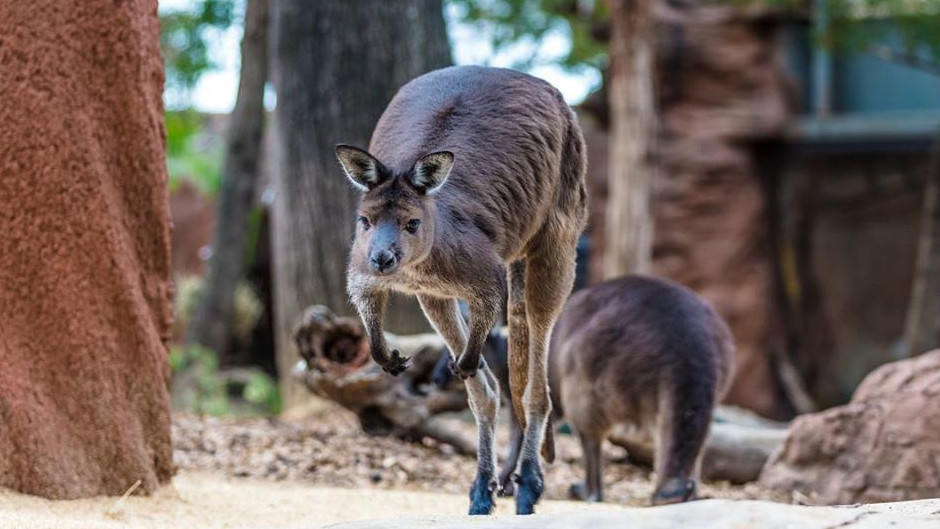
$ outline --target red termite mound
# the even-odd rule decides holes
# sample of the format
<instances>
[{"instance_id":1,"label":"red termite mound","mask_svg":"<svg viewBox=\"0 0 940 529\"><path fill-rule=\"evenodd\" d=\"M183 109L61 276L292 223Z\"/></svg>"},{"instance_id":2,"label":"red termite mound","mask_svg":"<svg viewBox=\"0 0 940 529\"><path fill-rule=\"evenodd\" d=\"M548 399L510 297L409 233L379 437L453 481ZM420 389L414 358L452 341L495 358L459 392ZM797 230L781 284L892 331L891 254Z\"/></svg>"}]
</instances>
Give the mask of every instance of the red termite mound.
<instances>
[{"instance_id":1,"label":"red termite mound","mask_svg":"<svg viewBox=\"0 0 940 529\"><path fill-rule=\"evenodd\" d=\"M32 0L0 3L0 485L51 498L69 498L101 494L121 494L140 479L144 491L153 490L172 475L166 339L170 322L170 257L162 108L163 71L158 45L159 31L156 0Z\"/></svg>"}]
</instances>

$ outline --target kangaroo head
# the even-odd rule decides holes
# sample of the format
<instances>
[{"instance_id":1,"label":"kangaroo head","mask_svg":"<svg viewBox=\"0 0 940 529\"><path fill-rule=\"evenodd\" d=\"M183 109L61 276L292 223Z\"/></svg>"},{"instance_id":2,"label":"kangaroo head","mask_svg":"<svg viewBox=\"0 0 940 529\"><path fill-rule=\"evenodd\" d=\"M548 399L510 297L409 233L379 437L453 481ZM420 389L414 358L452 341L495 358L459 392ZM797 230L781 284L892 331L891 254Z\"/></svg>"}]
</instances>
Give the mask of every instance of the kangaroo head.
<instances>
[{"instance_id":1,"label":"kangaroo head","mask_svg":"<svg viewBox=\"0 0 940 529\"><path fill-rule=\"evenodd\" d=\"M352 255L352 263L359 271L379 275L391 275L401 267L420 261L430 253L433 242L435 223L433 202L435 194L446 180L454 164L454 154L448 151L435 152L419 158L411 169L402 173L393 172L382 165L380 161L364 150L340 144L336 149L336 154L349 181L363 193L358 211L357 228Z\"/></svg>"}]
</instances>

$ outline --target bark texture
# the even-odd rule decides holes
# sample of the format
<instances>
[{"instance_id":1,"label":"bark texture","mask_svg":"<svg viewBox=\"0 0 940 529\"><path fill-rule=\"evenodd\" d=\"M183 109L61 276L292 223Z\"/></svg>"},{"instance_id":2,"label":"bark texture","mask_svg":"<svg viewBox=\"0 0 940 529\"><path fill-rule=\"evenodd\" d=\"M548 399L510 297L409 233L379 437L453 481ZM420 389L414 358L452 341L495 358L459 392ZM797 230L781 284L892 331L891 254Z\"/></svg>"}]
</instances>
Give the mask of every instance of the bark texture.
<instances>
[{"instance_id":1,"label":"bark texture","mask_svg":"<svg viewBox=\"0 0 940 529\"><path fill-rule=\"evenodd\" d=\"M208 275L200 301L189 329L188 341L200 344L222 354L228 350L233 324L235 289L244 272L251 210L253 205L258 174L264 124L264 90L268 69L267 36L269 0L247 0L244 34L241 45L241 66L238 94L227 133L222 188L219 198L217 218Z\"/></svg>"},{"instance_id":2,"label":"bark texture","mask_svg":"<svg viewBox=\"0 0 940 529\"><path fill-rule=\"evenodd\" d=\"M0 291L0 475L0 485L51 498L71 498L104 494L119 495L140 479L143 491L152 491L172 475L166 341L170 330L170 259L162 99L163 66L158 45L157 3L152 0L38 0L0 3Z\"/></svg>"},{"instance_id":3,"label":"bark texture","mask_svg":"<svg viewBox=\"0 0 940 529\"><path fill-rule=\"evenodd\" d=\"M653 0L609 0L612 24L612 34L610 46L610 84L608 93L611 116L609 171L609 192L606 210L606 252L604 256L604 278L618 277L630 273L644 273L649 271L652 257L653 227L650 205L652 188L656 172L652 156L657 133L657 114L654 90L654 30Z\"/></svg>"},{"instance_id":4,"label":"bark texture","mask_svg":"<svg viewBox=\"0 0 940 529\"><path fill-rule=\"evenodd\" d=\"M910 303L908 310L905 335L907 348L907 357L915 356L929 350L940 348L940 134L938 134L934 147L934 151L926 182L924 207L916 268Z\"/></svg>"},{"instance_id":5,"label":"bark texture","mask_svg":"<svg viewBox=\"0 0 940 529\"><path fill-rule=\"evenodd\" d=\"M343 176L333 151L337 142L367 147L374 124L399 87L412 78L451 63L440 0L366 1L326 0L313 3L301 0L283 0L275 8L274 80L279 98L275 116L277 141L273 227L275 266L275 310L278 365L287 406L297 395L289 373L297 358L290 345L290 331L306 306L322 303L341 314L351 314L345 289L345 269L354 227L357 193ZM414 332L428 328L414 300L405 305L390 306L386 328L399 332Z\"/></svg>"}]
</instances>

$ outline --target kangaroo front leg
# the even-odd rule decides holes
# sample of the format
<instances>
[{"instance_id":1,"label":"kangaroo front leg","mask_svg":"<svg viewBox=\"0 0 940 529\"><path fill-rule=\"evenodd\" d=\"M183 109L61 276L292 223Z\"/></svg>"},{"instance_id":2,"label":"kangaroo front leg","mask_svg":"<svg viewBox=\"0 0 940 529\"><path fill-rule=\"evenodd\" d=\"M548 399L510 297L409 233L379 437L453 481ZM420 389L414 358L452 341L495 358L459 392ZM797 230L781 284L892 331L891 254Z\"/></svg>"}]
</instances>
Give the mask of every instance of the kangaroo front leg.
<instances>
[{"instance_id":1,"label":"kangaroo front leg","mask_svg":"<svg viewBox=\"0 0 940 529\"><path fill-rule=\"evenodd\" d=\"M476 299L468 300L470 311L470 333L466 348L459 357L456 364L456 373L464 380L474 376L482 363L482 352L487 337L497 321L503 301L503 296L498 283L493 290Z\"/></svg>"},{"instance_id":2,"label":"kangaroo front leg","mask_svg":"<svg viewBox=\"0 0 940 529\"><path fill-rule=\"evenodd\" d=\"M394 376L399 375L411 365L411 358L403 357L397 349L389 351L382 328L386 303L388 298L388 292L383 290L370 290L363 292L357 292L352 298L363 322L370 339L371 353L373 360L386 372Z\"/></svg>"},{"instance_id":3,"label":"kangaroo front leg","mask_svg":"<svg viewBox=\"0 0 940 529\"><path fill-rule=\"evenodd\" d=\"M497 486L496 477L496 461L495 428L498 419L499 391L496 379L484 362L475 376L465 380L470 407L477 422L479 439L477 458L478 468L476 477L470 491L470 514L490 514L494 506L494 492ZM436 330L444 339L451 351L469 350L466 325L459 312L456 300L422 295L418 298L425 314Z\"/></svg>"}]
</instances>

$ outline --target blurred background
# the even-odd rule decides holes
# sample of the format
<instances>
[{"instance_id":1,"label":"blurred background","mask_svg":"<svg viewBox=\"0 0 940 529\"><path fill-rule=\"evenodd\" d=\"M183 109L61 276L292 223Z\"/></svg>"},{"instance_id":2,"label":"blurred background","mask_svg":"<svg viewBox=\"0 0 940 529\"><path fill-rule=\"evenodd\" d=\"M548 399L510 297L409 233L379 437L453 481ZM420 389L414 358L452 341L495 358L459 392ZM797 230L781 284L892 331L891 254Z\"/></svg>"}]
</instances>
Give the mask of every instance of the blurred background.
<instances>
[{"instance_id":1,"label":"blurred background","mask_svg":"<svg viewBox=\"0 0 940 529\"><path fill-rule=\"evenodd\" d=\"M265 0L161 0L159 10L166 70L166 130L171 199L173 268L176 284L172 395L177 408L212 414L273 413L305 400L289 377L296 358L288 337L304 307L320 303L348 316L343 274L357 200L332 156L334 143L367 145L373 125L399 86L420 73L452 64L483 64L521 69L555 84L578 114L589 146L590 223L579 252L579 286L630 272L654 273L685 283L710 300L731 325L738 344L737 373L726 401L778 420L847 402L863 377L878 365L938 347L938 296L928 295L937 279L937 203L924 200L940 179L938 162L931 163L940 124L940 7L931 0L698 1L694 0L438 0L281 2L276 10ZM430 330L415 303L398 299L387 328L402 335Z\"/></svg>"}]
</instances>

